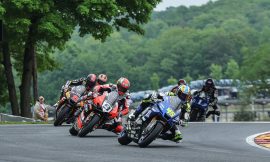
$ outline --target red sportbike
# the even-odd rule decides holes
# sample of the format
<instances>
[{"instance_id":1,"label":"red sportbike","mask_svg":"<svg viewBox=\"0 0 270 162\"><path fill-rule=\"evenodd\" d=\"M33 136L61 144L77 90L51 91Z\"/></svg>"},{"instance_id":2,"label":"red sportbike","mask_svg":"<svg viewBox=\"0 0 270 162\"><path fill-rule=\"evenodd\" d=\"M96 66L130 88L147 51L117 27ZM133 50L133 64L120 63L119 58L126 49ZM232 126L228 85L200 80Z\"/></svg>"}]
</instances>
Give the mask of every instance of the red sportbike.
<instances>
[{"instance_id":1,"label":"red sportbike","mask_svg":"<svg viewBox=\"0 0 270 162\"><path fill-rule=\"evenodd\" d=\"M91 100L86 101L86 103L82 111L76 119L69 131L71 135L78 135L79 137L83 137L87 135L88 133L93 131L97 128L102 128L107 122L115 119L118 118L118 113L119 115L118 108L118 102L119 95L117 91L111 91L110 93L106 92L105 92L101 95L98 96Z\"/></svg>"}]
</instances>

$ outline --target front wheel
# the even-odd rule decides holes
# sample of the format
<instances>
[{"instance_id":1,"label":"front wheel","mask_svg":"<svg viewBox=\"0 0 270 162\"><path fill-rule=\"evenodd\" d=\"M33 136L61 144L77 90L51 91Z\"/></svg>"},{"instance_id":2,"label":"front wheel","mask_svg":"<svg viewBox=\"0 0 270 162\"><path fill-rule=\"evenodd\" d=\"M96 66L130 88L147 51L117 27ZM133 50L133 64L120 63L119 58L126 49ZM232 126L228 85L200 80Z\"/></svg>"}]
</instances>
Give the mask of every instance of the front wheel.
<instances>
[{"instance_id":1,"label":"front wheel","mask_svg":"<svg viewBox=\"0 0 270 162\"><path fill-rule=\"evenodd\" d=\"M192 109L190 113L190 117L189 121L192 122L198 121L199 110L195 108L193 110Z\"/></svg>"},{"instance_id":2,"label":"front wheel","mask_svg":"<svg viewBox=\"0 0 270 162\"><path fill-rule=\"evenodd\" d=\"M54 126L58 126L62 124L65 120L66 115L69 113L69 107L65 106L60 110L60 111L56 118L54 122Z\"/></svg>"},{"instance_id":3,"label":"front wheel","mask_svg":"<svg viewBox=\"0 0 270 162\"><path fill-rule=\"evenodd\" d=\"M88 133L92 131L95 125L97 125L101 118L99 115L94 115L90 121L84 125L85 126L81 129L80 130L78 134L79 137L83 137L87 135Z\"/></svg>"},{"instance_id":4,"label":"front wheel","mask_svg":"<svg viewBox=\"0 0 270 162\"><path fill-rule=\"evenodd\" d=\"M78 134L78 132L74 127L73 125L69 130L70 134L73 136L77 136Z\"/></svg>"},{"instance_id":5,"label":"front wheel","mask_svg":"<svg viewBox=\"0 0 270 162\"><path fill-rule=\"evenodd\" d=\"M156 122L155 125L153 125L151 129L149 131L148 130L146 134L142 135L138 142L139 146L139 147L143 148L148 146L152 141L156 139L163 129L164 127L162 123L158 121L154 121ZM148 125L147 127L144 129L147 129Z\"/></svg>"},{"instance_id":6,"label":"front wheel","mask_svg":"<svg viewBox=\"0 0 270 162\"><path fill-rule=\"evenodd\" d=\"M126 130L123 130L120 134L118 138L118 142L122 145L128 145L131 141L132 143L132 139L129 138L127 133Z\"/></svg>"}]
</instances>

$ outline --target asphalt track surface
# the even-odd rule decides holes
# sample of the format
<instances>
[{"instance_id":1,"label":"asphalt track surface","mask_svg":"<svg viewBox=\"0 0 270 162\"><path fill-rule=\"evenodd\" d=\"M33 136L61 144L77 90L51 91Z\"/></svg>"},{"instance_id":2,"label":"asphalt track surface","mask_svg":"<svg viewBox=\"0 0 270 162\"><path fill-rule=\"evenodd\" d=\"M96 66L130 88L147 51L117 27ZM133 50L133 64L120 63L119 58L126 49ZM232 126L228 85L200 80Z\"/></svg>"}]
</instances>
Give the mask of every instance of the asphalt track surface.
<instances>
[{"instance_id":1,"label":"asphalt track surface","mask_svg":"<svg viewBox=\"0 0 270 162\"><path fill-rule=\"evenodd\" d=\"M146 148L139 148L134 142L127 146L118 145L117 136L112 133L105 130L97 130L91 134L84 138L72 137L68 132L69 126L54 127L51 125L0 125L0 162L11 162L15 161L22 162L41 162L62 161L66 162L87 161L91 162L102 161L122 161L137 162L152 161L156 162L161 161L168 161L213 162L225 161L232 162L270 162L270 151L264 150L250 145L246 143L246 137L257 133L270 131L270 123L232 123L234 124L222 123L217 124L211 123L192 123L186 128L182 129L184 136L183 142L177 144L172 142L159 139L156 140Z\"/></svg>"}]
</instances>

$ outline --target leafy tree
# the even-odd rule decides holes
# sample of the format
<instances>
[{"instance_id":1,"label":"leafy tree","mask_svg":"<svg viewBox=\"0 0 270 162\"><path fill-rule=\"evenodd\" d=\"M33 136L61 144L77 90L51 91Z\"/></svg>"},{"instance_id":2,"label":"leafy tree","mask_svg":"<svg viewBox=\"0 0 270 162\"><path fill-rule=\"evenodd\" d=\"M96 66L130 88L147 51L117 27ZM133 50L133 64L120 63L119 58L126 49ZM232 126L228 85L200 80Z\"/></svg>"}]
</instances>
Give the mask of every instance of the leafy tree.
<instances>
[{"instance_id":1,"label":"leafy tree","mask_svg":"<svg viewBox=\"0 0 270 162\"><path fill-rule=\"evenodd\" d=\"M254 50L250 49L246 51L244 61L240 71L241 71L241 75L243 80L247 82L248 84L252 83L253 85L252 90L253 94L259 91L264 91L264 92L269 94L270 90L269 77L270 79L270 70L268 66L270 62L270 49L268 44L262 44L258 49Z\"/></svg>"},{"instance_id":2,"label":"leafy tree","mask_svg":"<svg viewBox=\"0 0 270 162\"><path fill-rule=\"evenodd\" d=\"M222 78L222 67L219 65L215 64L211 64L210 69L211 73L210 74L211 77L218 80Z\"/></svg>"},{"instance_id":3,"label":"leafy tree","mask_svg":"<svg viewBox=\"0 0 270 162\"><path fill-rule=\"evenodd\" d=\"M227 68L225 72L226 77L231 79L235 79L239 78L239 73L240 71L238 63L234 60L233 59L229 59L231 60L227 63Z\"/></svg>"},{"instance_id":4,"label":"leafy tree","mask_svg":"<svg viewBox=\"0 0 270 162\"><path fill-rule=\"evenodd\" d=\"M184 78L188 84L193 80L191 76L190 77L189 72Z\"/></svg>"},{"instance_id":5,"label":"leafy tree","mask_svg":"<svg viewBox=\"0 0 270 162\"><path fill-rule=\"evenodd\" d=\"M176 79L172 76L171 75L169 79L167 79L167 83L170 85L178 84L177 83L177 79Z\"/></svg>"},{"instance_id":6,"label":"leafy tree","mask_svg":"<svg viewBox=\"0 0 270 162\"><path fill-rule=\"evenodd\" d=\"M160 79L158 75L156 74L158 73L153 73L153 74L150 79L151 79L151 83L152 89L157 90L159 89L159 85Z\"/></svg>"}]
</instances>

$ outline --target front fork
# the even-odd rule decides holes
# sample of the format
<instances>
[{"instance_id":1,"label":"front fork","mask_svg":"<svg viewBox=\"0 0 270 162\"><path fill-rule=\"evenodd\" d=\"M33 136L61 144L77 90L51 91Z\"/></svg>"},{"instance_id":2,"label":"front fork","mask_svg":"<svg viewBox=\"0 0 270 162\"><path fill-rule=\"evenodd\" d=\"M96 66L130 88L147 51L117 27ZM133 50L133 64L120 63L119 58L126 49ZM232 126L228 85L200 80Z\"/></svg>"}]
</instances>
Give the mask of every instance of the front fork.
<instances>
[{"instance_id":1,"label":"front fork","mask_svg":"<svg viewBox=\"0 0 270 162\"><path fill-rule=\"evenodd\" d=\"M126 129L128 133L129 137L134 138L132 139L138 140L143 132L141 131L147 130L151 130L151 127L156 123L157 117L158 116L154 116L155 111L152 110L154 109L150 107L146 109L137 117L138 118L134 121L132 121L128 120L127 127ZM151 123L146 126L146 129L144 128L143 127L144 124L148 124L146 123ZM151 118L151 122L150 120Z\"/></svg>"}]
</instances>

